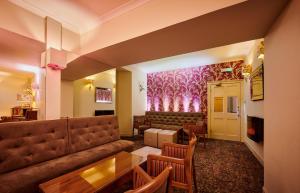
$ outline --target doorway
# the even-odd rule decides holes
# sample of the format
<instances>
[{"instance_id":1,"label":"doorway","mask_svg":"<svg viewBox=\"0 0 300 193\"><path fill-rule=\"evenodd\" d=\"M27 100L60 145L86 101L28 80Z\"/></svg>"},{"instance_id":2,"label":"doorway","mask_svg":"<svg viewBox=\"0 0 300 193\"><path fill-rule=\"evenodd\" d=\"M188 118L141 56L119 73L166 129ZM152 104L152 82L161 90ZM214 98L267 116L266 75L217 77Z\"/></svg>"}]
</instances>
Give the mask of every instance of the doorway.
<instances>
[{"instance_id":1,"label":"doorway","mask_svg":"<svg viewBox=\"0 0 300 193\"><path fill-rule=\"evenodd\" d=\"M211 138L236 141L241 141L241 111L242 113L241 106L242 96L241 92L242 88L242 81L223 81L219 82L214 82L208 83L208 129L209 137Z\"/></svg>"}]
</instances>

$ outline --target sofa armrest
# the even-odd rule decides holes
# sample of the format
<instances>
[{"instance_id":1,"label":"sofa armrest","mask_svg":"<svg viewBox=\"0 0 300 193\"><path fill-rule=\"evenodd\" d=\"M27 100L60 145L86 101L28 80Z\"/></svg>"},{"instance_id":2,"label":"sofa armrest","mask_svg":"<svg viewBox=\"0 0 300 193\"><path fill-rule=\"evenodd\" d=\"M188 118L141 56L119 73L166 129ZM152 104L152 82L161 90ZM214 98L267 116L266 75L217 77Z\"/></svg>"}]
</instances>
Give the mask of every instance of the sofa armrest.
<instances>
[{"instance_id":1,"label":"sofa armrest","mask_svg":"<svg viewBox=\"0 0 300 193\"><path fill-rule=\"evenodd\" d=\"M144 124L145 122L145 116L144 115L141 115L137 116L133 116L133 127L137 129L139 128L139 126Z\"/></svg>"}]
</instances>

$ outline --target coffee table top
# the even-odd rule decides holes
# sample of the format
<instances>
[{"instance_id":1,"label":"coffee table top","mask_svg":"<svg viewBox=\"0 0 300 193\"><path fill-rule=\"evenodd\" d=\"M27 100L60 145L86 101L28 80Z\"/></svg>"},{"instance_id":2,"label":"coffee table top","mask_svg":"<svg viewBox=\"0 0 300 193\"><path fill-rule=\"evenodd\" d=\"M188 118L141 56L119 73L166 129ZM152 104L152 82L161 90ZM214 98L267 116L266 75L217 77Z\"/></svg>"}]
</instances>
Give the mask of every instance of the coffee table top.
<instances>
[{"instance_id":1,"label":"coffee table top","mask_svg":"<svg viewBox=\"0 0 300 193\"><path fill-rule=\"evenodd\" d=\"M86 193L99 191L117 180L131 171L133 167L142 163L143 159L142 157L137 155L125 152L121 152L114 155L79 169L61 176L39 185L40 189L45 193Z\"/></svg>"}]
</instances>

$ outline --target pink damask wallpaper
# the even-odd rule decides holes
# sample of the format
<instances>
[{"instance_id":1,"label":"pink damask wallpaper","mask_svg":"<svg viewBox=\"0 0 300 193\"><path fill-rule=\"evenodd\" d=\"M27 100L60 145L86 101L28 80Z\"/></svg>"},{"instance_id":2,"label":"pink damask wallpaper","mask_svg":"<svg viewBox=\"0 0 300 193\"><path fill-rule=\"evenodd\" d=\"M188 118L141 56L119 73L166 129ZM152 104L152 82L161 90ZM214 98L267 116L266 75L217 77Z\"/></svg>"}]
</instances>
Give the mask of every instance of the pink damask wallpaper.
<instances>
[{"instance_id":1,"label":"pink damask wallpaper","mask_svg":"<svg viewBox=\"0 0 300 193\"><path fill-rule=\"evenodd\" d=\"M207 82L211 81L228 80L243 79L242 74L242 68L243 60L236 61L216 64L214 64L191 68L181 69L169 71L152 73L147 74L147 110L156 111L160 111L200 112L207 113ZM221 72L221 68L232 68L234 72Z\"/></svg>"}]
</instances>

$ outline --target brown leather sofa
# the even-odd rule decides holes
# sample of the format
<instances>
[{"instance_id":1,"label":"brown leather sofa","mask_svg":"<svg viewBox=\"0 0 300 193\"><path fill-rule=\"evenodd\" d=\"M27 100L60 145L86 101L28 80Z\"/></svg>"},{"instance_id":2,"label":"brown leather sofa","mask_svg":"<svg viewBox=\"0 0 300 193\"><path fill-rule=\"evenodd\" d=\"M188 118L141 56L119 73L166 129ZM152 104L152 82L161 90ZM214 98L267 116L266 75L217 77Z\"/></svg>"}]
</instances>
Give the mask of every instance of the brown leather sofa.
<instances>
[{"instance_id":1,"label":"brown leather sofa","mask_svg":"<svg viewBox=\"0 0 300 193\"><path fill-rule=\"evenodd\" d=\"M41 183L106 157L121 151L126 150L130 151L133 146L133 142L124 140L120 140L117 118L114 116L98 116L100 117L77 118L55 120L2 123L0 125L0 193L32 193L39 192L38 185Z\"/></svg>"},{"instance_id":2,"label":"brown leather sofa","mask_svg":"<svg viewBox=\"0 0 300 193\"><path fill-rule=\"evenodd\" d=\"M162 112L150 111L146 111L145 116L138 116L138 120L140 121L134 124L136 129L140 130L144 130L150 128L154 128L172 130L178 130L182 128L184 124L195 124L198 122L203 120L203 113L189 112Z\"/></svg>"}]
</instances>

